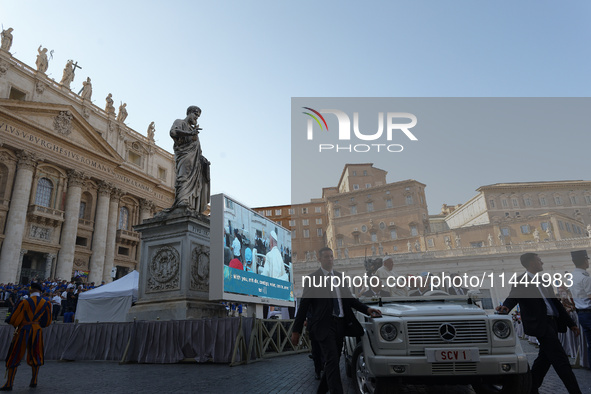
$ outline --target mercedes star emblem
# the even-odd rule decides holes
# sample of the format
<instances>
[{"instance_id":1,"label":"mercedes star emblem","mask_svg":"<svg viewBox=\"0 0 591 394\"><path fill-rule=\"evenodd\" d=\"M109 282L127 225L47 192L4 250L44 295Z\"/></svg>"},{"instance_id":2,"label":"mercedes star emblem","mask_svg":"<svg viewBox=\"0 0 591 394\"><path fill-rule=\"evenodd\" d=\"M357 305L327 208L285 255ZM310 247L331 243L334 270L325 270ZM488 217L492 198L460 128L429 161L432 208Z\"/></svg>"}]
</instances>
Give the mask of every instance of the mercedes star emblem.
<instances>
[{"instance_id":1,"label":"mercedes star emblem","mask_svg":"<svg viewBox=\"0 0 591 394\"><path fill-rule=\"evenodd\" d=\"M439 328L439 333L441 338L446 341L452 341L456 336L456 328L452 325L448 323L443 323Z\"/></svg>"}]
</instances>

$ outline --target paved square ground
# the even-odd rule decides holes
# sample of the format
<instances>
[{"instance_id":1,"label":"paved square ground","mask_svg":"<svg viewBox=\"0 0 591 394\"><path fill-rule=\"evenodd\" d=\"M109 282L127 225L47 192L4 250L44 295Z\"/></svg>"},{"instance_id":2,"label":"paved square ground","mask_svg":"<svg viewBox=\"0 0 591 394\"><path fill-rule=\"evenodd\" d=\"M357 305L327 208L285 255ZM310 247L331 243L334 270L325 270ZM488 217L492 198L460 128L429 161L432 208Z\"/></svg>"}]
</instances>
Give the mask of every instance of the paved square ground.
<instances>
[{"instance_id":1,"label":"paved square ground","mask_svg":"<svg viewBox=\"0 0 591 394\"><path fill-rule=\"evenodd\" d=\"M120 365L114 362L64 362L48 361L41 369L38 388L34 389L28 387L31 370L26 364L20 367L16 377L13 392L20 393L184 393L222 393L226 394L243 393L315 393L318 383L313 376L313 364L306 353L265 359L246 365L231 367L224 364L130 364ZM403 392L422 394L474 394L470 386L406 386ZM546 378L540 392L544 394L562 394L566 391L552 368ZM591 394L591 371L584 369L575 369L574 371L584 393ZM537 349L523 340L522 345L531 365L537 354ZM343 362L342 373L346 393L350 394L354 393L353 382L345 376Z\"/></svg>"}]
</instances>

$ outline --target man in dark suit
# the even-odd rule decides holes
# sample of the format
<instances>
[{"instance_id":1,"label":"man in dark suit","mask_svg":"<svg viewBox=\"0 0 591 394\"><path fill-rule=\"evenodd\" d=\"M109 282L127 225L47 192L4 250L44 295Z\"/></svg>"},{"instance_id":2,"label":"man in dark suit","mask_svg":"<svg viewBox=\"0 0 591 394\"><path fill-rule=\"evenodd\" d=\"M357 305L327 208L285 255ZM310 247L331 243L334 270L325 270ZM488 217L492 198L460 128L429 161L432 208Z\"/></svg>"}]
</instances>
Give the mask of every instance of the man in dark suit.
<instances>
[{"instance_id":1,"label":"man in dark suit","mask_svg":"<svg viewBox=\"0 0 591 394\"><path fill-rule=\"evenodd\" d=\"M518 280L518 284L513 286L508 297L501 306L495 308L501 313L506 314L518 304L520 305L521 317L525 334L536 337L540 344L539 353L532 367L532 393L537 393L547 372L552 365L570 394L581 393L577 380L573 373L567 356L558 338L558 332L566 332L567 325L578 336L579 330L562 305L556 298L552 288L530 283L535 279L543 283L540 277L536 278L535 275L543 271L543 263L540 257L534 253L525 253L520 257L521 263L527 270ZM526 287L525 281L530 282Z\"/></svg>"},{"instance_id":2,"label":"man in dark suit","mask_svg":"<svg viewBox=\"0 0 591 394\"><path fill-rule=\"evenodd\" d=\"M359 330L360 326L353 313L352 308L368 315L376 317L381 316L381 312L364 304L353 298L349 290L342 283L342 274L333 270L334 258L331 248L323 247L318 254L321 268L311 274L312 284L305 285L303 294L295 321L291 340L294 345L298 344L304 322L308 316L308 329L314 333L315 340L319 343L324 361L324 371L317 393L323 393L329 391L333 393L343 393L339 365L344 335L363 335ZM341 285L332 289L331 282L336 284L337 279L341 279Z\"/></svg>"}]
</instances>

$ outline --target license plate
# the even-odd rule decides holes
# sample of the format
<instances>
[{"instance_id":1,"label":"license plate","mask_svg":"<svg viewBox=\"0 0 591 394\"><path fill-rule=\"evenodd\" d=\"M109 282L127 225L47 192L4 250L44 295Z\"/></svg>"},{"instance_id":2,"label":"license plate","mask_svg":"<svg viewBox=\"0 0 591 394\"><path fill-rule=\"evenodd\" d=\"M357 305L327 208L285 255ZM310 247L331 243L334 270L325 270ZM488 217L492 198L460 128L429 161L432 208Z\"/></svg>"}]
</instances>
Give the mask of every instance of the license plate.
<instances>
[{"instance_id":1,"label":"license plate","mask_svg":"<svg viewBox=\"0 0 591 394\"><path fill-rule=\"evenodd\" d=\"M436 349L425 349L425 353L427 357L427 362L435 362L439 363L448 362L474 362L479 361L479 352L477 348L440 348Z\"/></svg>"}]
</instances>

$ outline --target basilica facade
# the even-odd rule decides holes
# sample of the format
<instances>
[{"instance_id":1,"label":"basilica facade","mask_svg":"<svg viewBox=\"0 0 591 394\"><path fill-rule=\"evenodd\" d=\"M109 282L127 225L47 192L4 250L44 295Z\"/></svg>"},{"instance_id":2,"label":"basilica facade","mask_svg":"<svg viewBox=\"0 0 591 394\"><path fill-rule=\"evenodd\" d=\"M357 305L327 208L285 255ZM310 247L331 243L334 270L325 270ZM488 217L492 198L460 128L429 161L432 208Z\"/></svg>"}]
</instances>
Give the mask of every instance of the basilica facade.
<instances>
[{"instance_id":1,"label":"basilica facade","mask_svg":"<svg viewBox=\"0 0 591 394\"><path fill-rule=\"evenodd\" d=\"M56 278L69 280L74 277L98 284L103 280L108 282L136 268L139 261L139 235L132 227L160 210L171 206L174 199L174 159L172 154L155 145L153 124L147 126L146 136L126 126L127 111L123 105L117 115L108 96L104 108L93 104L91 81L88 77L79 95L69 89L73 76L65 77L71 62L66 65L63 81L57 82L46 75L47 69L41 58L35 69L15 58L4 41L0 53L0 283L25 282L35 278Z\"/></svg>"}]
</instances>

